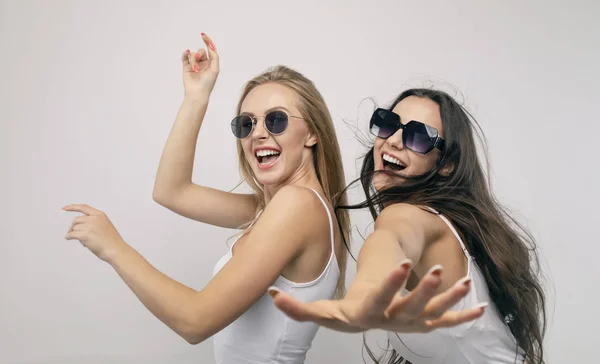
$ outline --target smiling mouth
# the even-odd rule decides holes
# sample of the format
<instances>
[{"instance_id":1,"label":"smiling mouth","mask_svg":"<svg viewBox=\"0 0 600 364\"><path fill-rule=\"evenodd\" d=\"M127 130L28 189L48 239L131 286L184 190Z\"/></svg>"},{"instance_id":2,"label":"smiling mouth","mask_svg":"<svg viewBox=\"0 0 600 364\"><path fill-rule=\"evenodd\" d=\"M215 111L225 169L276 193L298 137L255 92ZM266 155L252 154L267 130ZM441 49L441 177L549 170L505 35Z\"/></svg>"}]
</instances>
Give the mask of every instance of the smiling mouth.
<instances>
[{"instance_id":1,"label":"smiling mouth","mask_svg":"<svg viewBox=\"0 0 600 364\"><path fill-rule=\"evenodd\" d=\"M275 150L267 149L263 149L255 152L255 157L256 157L259 164L260 165L265 166L270 165L276 162L280 155L280 152Z\"/></svg>"},{"instance_id":2,"label":"smiling mouth","mask_svg":"<svg viewBox=\"0 0 600 364\"><path fill-rule=\"evenodd\" d=\"M382 158L383 160L383 164L384 170L388 170L393 171L395 172L404 170L407 167L401 163L398 159L387 154L383 154Z\"/></svg>"}]
</instances>

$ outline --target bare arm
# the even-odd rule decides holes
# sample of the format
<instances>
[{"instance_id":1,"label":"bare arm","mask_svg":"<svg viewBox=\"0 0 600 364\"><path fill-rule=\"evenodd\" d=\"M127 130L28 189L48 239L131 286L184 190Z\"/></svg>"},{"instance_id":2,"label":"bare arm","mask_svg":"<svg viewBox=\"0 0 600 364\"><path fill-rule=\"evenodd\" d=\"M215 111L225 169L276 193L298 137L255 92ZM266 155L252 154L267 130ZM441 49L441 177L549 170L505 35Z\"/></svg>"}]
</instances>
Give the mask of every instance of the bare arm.
<instances>
[{"instance_id":1,"label":"bare arm","mask_svg":"<svg viewBox=\"0 0 600 364\"><path fill-rule=\"evenodd\" d=\"M104 213L85 205L68 206L66 210L83 212L86 216L77 217L66 239L77 239L100 258L108 262L149 311L187 341L193 344L199 343L213 335L231 323L260 299L281 273L286 265L302 252L307 243L315 240L317 234L328 232L327 227L318 211L322 207L312 192L302 188L287 186L277 193L230 260L202 291L197 291L175 281L156 269L131 247L125 243Z\"/></svg>"},{"instance_id":2,"label":"bare arm","mask_svg":"<svg viewBox=\"0 0 600 364\"><path fill-rule=\"evenodd\" d=\"M293 319L300 321L311 321L335 330L346 332L359 332L371 329L380 329L398 332L428 332L437 328L457 326L462 323L474 320L482 315L485 305L460 311L448 311L468 293L470 286L461 281L437 295L441 283L440 268L430 269L428 273L423 275L418 284L407 297L399 294L411 272L412 264L406 258L417 264L422 258L423 251L428 244L436 240L441 232L432 221L433 216L413 206L397 204L385 208L377 219L374 232L367 238L359 254L357 274L344 298L340 300L324 300L307 303L298 300L284 292L272 292L275 305Z\"/></svg>"},{"instance_id":3,"label":"bare arm","mask_svg":"<svg viewBox=\"0 0 600 364\"><path fill-rule=\"evenodd\" d=\"M252 194L235 194L208 187L197 185L192 182L192 174L198 136L207 108L210 95L218 74L218 55L215 50L210 49L211 41L205 36L205 41L209 47L210 60L203 49L196 53L184 53L182 57L185 91L185 95L172 129L165 145L157 172L153 193L153 199L163 206L181 215L192 219L210 224L228 228L237 228L254 218L257 208L257 202Z\"/></svg>"},{"instance_id":4,"label":"bare arm","mask_svg":"<svg viewBox=\"0 0 600 364\"><path fill-rule=\"evenodd\" d=\"M363 291L382 284L389 276L390 272L397 268L401 261L409 259L413 262L413 266L417 264L427 244L437 238L439 232L427 228L428 221L431 217L429 213L423 211L419 208L411 205L397 204L385 208L376 220L374 231L365 241L360 251L357 266L357 274L348 291L347 298L360 297Z\"/></svg>"}]
</instances>

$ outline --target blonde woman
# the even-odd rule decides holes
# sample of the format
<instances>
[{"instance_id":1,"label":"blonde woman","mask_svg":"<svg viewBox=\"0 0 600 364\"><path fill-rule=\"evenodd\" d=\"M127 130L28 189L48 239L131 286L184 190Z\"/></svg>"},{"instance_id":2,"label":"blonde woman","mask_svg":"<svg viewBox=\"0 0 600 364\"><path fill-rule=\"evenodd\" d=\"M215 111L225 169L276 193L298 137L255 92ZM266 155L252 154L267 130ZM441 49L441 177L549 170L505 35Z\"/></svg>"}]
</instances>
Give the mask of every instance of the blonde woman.
<instances>
[{"instance_id":1,"label":"blonde woman","mask_svg":"<svg viewBox=\"0 0 600 364\"><path fill-rule=\"evenodd\" d=\"M158 203L179 214L198 221L226 228L241 228L242 232L230 249L216 265L213 278L201 291L189 288L171 279L156 269L122 239L106 215L88 205L69 205L64 210L83 212L83 216L76 217L66 238L78 240L101 259L109 263L148 309L159 319L188 342L196 344L214 336L216 363L302 363L317 331L317 324L296 322L275 308L266 291L272 286L307 301L332 298L343 290L346 259L343 241L348 238L349 228L348 214L344 211L336 216L332 206L346 203L345 182L340 151L331 117L323 98L310 80L294 70L279 66L249 81L244 89L231 125L237 144L242 175L255 192L248 194L235 194L195 184L191 179L197 139L219 71L219 57L214 43L203 33L207 50L185 51L181 57L185 95L162 155L155 183L154 198Z\"/></svg>"}]
</instances>

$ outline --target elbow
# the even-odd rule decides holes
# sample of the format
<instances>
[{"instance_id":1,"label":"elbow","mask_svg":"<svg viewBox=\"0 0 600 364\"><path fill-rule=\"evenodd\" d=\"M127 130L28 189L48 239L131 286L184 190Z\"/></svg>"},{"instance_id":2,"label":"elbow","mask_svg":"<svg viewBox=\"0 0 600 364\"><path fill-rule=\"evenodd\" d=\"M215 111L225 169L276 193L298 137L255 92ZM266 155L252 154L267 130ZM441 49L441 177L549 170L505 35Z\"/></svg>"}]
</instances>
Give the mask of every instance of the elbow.
<instances>
[{"instance_id":1,"label":"elbow","mask_svg":"<svg viewBox=\"0 0 600 364\"><path fill-rule=\"evenodd\" d=\"M205 333L203 329L199 327L193 326L181 331L179 334L185 341L191 345L197 345L207 340L210 336Z\"/></svg>"},{"instance_id":2,"label":"elbow","mask_svg":"<svg viewBox=\"0 0 600 364\"><path fill-rule=\"evenodd\" d=\"M169 188L165 186L155 186L152 193L152 197L155 202L164 207L168 208L172 205L176 195L176 189L172 188Z\"/></svg>"},{"instance_id":3,"label":"elbow","mask_svg":"<svg viewBox=\"0 0 600 364\"><path fill-rule=\"evenodd\" d=\"M204 341L206 339L204 339L199 336L187 335L183 337L189 345L197 345Z\"/></svg>"},{"instance_id":4,"label":"elbow","mask_svg":"<svg viewBox=\"0 0 600 364\"><path fill-rule=\"evenodd\" d=\"M155 187L153 191L152 196L153 200L157 203L164 206L166 202L165 193L159 189Z\"/></svg>"},{"instance_id":5,"label":"elbow","mask_svg":"<svg viewBox=\"0 0 600 364\"><path fill-rule=\"evenodd\" d=\"M196 345L203 342L212 336L212 331L207 323L207 319L195 312L190 312L184 316L187 318L179 322L179 324L175 331L188 343L192 345Z\"/></svg>"},{"instance_id":6,"label":"elbow","mask_svg":"<svg viewBox=\"0 0 600 364\"><path fill-rule=\"evenodd\" d=\"M189 184L167 185L155 184L154 189L153 187L152 197L155 202L167 208L170 208L175 205L182 195L184 195L187 188Z\"/></svg>"}]
</instances>

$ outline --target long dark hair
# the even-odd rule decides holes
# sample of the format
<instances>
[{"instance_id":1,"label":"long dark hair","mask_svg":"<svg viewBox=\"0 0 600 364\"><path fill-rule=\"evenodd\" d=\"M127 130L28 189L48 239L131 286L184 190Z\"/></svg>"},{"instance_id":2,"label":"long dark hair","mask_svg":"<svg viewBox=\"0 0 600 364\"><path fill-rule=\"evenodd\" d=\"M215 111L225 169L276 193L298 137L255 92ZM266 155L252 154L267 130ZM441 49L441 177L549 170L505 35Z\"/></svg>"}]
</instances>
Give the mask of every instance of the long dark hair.
<instances>
[{"instance_id":1,"label":"long dark hair","mask_svg":"<svg viewBox=\"0 0 600 364\"><path fill-rule=\"evenodd\" d=\"M478 135L483 147L484 137L478 123L469 112L445 92L431 89L410 89L403 92L389 106L390 111L402 100L410 96L429 99L439 105L445 142L445 147L437 164L428 173L406 179L403 184L376 191L372 187L374 173L373 146L364 157L360 178L354 182L360 181L366 197L365 201L356 205L338 206L339 209L361 209L367 207L375 220L385 204L400 202L431 207L448 217L462 234L467 248L484 275L491 298L500 315L504 319L529 364L544 364L542 343L546 327L546 310L544 292L538 277L539 261L533 236L509 214L493 195L489 181L479 160L476 141ZM398 362L398 354L393 351L389 363ZM452 171L448 176L439 172L449 165ZM367 351L372 360L378 360L367 347Z\"/></svg>"}]
</instances>

